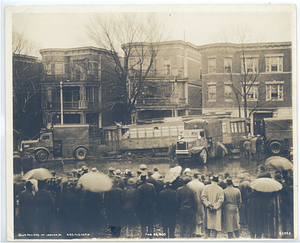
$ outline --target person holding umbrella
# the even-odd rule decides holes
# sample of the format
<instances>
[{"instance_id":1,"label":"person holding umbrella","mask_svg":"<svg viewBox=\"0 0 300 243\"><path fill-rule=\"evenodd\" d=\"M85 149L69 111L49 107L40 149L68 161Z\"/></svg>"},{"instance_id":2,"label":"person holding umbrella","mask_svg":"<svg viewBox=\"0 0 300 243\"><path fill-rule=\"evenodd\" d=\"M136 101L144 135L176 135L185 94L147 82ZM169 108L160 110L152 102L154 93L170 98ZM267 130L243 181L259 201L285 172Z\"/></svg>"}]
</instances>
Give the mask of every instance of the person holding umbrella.
<instances>
[{"instance_id":1,"label":"person holding umbrella","mask_svg":"<svg viewBox=\"0 0 300 243\"><path fill-rule=\"evenodd\" d=\"M160 192L159 191L158 199L158 203L157 205L159 214L161 215L161 219L162 223L163 231L165 238L175 238L174 231L175 233L176 220L176 216L178 213L179 206L178 203L178 193L174 190L172 188L172 184L171 182L167 182L165 186L165 189Z\"/></svg>"},{"instance_id":2,"label":"person holding umbrella","mask_svg":"<svg viewBox=\"0 0 300 243\"><path fill-rule=\"evenodd\" d=\"M233 187L233 183L231 178L226 178L227 187L224 191L224 201L223 205L224 211L224 218L225 230L226 230L228 234L228 238L233 238L233 231L237 239L238 237L239 239L239 208L242 202L241 199L241 193L238 189Z\"/></svg>"},{"instance_id":3,"label":"person holding umbrella","mask_svg":"<svg viewBox=\"0 0 300 243\"><path fill-rule=\"evenodd\" d=\"M268 178L259 178L250 183L251 188L254 190L249 197L249 220L248 227L250 232L251 238L261 238L262 234L263 234L265 238L279 238L279 232L282 232L281 225L281 199L278 191L282 189L282 185L274 179Z\"/></svg>"},{"instance_id":4,"label":"person holding umbrella","mask_svg":"<svg viewBox=\"0 0 300 243\"><path fill-rule=\"evenodd\" d=\"M35 199L32 191L33 191L32 185L33 185L30 181L26 181L26 190L22 191L20 195L19 196L19 210L21 221L23 225L24 229L25 234L31 234L33 233L35 221L36 211Z\"/></svg>"},{"instance_id":5,"label":"person holding umbrella","mask_svg":"<svg viewBox=\"0 0 300 243\"><path fill-rule=\"evenodd\" d=\"M137 191L138 205L138 210L140 218L141 224L142 234L142 238L146 238L146 236L153 237L153 227L155 219L155 209L154 211L156 195L155 187L151 184L147 182L147 176L145 172L141 174L141 178L142 184L138 187ZM148 227L148 231L146 234L146 227Z\"/></svg>"},{"instance_id":6,"label":"person holding umbrella","mask_svg":"<svg viewBox=\"0 0 300 243\"><path fill-rule=\"evenodd\" d=\"M218 181L218 175L214 173L211 184L206 185L203 190L202 197L203 202L205 206L205 216L204 225L206 229L207 236L210 237L210 233L212 233L213 237L216 238L217 236L217 232L222 230L221 224L222 220L222 211L221 207L224 200L224 194L223 189L219 186L217 185Z\"/></svg>"}]
</instances>

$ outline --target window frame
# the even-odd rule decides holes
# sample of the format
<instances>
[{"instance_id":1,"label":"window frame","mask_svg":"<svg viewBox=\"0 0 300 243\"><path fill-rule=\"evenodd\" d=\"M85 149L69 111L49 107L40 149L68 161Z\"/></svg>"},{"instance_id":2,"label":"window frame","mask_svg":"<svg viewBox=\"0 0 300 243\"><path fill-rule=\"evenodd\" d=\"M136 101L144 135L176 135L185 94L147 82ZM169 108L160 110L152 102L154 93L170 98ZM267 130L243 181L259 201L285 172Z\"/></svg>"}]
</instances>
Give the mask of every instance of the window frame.
<instances>
[{"instance_id":1,"label":"window frame","mask_svg":"<svg viewBox=\"0 0 300 243\"><path fill-rule=\"evenodd\" d=\"M216 57L208 57L208 63L207 61L208 65L208 73L216 73ZM210 65L210 61L213 60L214 60L214 65ZM210 69L214 68L213 69L213 70Z\"/></svg>"},{"instance_id":2,"label":"window frame","mask_svg":"<svg viewBox=\"0 0 300 243\"><path fill-rule=\"evenodd\" d=\"M224 60L224 73L232 73L232 57L225 57ZM230 67L230 72L226 71L227 66L228 67ZM225 60L230 60L229 64L228 66L228 62Z\"/></svg>"},{"instance_id":3,"label":"window frame","mask_svg":"<svg viewBox=\"0 0 300 243\"><path fill-rule=\"evenodd\" d=\"M241 73L252 74L254 73L255 74L259 73L258 67L259 61L259 56L257 55L253 55L255 56L241 56L241 68L242 72ZM245 68L244 70L243 61L245 58ZM252 69L252 71L248 71L248 68L253 68ZM250 64L252 64L252 67L250 67L249 63ZM251 60L252 60L252 62L248 62ZM253 70L254 69L256 70Z\"/></svg>"},{"instance_id":4,"label":"window frame","mask_svg":"<svg viewBox=\"0 0 300 243\"><path fill-rule=\"evenodd\" d=\"M284 101L284 93L283 86L284 82L280 81L276 82L266 82L266 101ZM277 98L272 98L272 86L276 86L277 92ZM281 98L279 97L280 95L281 92Z\"/></svg>"},{"instance_id":5,"label":"window frame","mask_svg":"<svg viewBox=\"0 0 300 243\"><path fill-rule=\"evenodd\" d=\"M208 101L216 101L217 94L216 93L217 89L216 88L216 84L211 84L213 85L208 85ZM214 92L215 90L214 95L214 97L213 98L209 98L212 97L209 95L214 93L210 92L210 88L211 88L214 87Z\"/></svg>"},{"instance_id":6,"label":"window frame","mask_svg":"<svg viewBox=\"0 0 300 243\"><path fill-rule=\"evenodd\" d=\"M266 55L265 58L265 69L267 73L282 73L283 71L283 54L276 54L272 55ZM276 58L276 66L277 70L275 71L272 70L272 60L275 60Z\"/></svg>"}]
</instances>

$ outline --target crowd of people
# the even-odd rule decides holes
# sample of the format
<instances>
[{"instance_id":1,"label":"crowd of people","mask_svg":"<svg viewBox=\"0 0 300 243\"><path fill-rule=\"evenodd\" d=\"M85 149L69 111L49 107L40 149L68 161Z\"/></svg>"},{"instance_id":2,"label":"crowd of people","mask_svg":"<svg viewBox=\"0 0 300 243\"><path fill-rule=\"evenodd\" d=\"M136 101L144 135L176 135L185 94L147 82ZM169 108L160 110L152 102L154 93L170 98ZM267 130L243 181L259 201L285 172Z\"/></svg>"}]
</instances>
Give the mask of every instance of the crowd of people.
<instances>
[{"instance_id":1,"label":"crowd of people","mask_svg":"<svg viewBox=\"0 0 300 243\"><path fill-rule=\"evenodd\" d=\"M293 238L293 186L292 171L276 171L274 179L282 184L282 190L267 193L254 190L250 187L250 177L232 178L229 173L223 175L211 174L202 174L197 170L191 170L187 168L174 178L166 180L157 167L151 170L143 163L136 173L127 168L122 174L121 170L110 167L107 174L112 182L112 188L108 191L100 193L84 190L77 181L86 173L98 173L97 167L90 170L85 166L78 170L74 170L68 173L66 179L58 178L53 172L53 178L38 181L37 185L31 181L27 181L23 192L15 184L15 212L23 226L23 232L27 234L39 233L39 235L51 233L51 226L55 217L63 238L73 238L87 234L90 237L99 237L100 233L110 233L112 237L134 237L134 231L140 228L139 238L175 238L175 230L178 225L180 229L180 238L190 238L195 237L216 238L221 231L226 232L228 238L240 237L240 225L247 227L252 238L277 238L289 236ZM258 169L257 178L272 178L262 165ZM161 225L162 230L155 229L155 225Z\"/></svg>"}]
</instances>

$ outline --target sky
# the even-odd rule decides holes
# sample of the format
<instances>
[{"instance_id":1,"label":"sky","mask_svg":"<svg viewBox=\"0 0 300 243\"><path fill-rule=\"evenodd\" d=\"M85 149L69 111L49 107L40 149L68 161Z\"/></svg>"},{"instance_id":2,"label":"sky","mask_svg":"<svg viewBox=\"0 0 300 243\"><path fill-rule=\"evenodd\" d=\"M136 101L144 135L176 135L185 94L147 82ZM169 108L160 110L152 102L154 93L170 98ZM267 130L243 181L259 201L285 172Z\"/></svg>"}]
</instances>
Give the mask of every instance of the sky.
<instances>
[{"instance_id":1,"label":"sky","mask_svg":"<svg viewBox=\"0 0 300 243\"><path fill-rule=\"evenodd\" d=\"M34 41L38 44L39 49L48 48L68 48L84 46L96 46L96 44L87 37L86 30L86 25L93 17L93 13L136 12L146 12L155 13L156 18L163 22L168 36L168 40L184 40L195 45L200 45L220 42L221 38L219 37L222 33L226 33L230 36L231 31L238 28L247 26L251 31L249 42L277 42L292 41L296 30L292 5L222 5L180 5L167 6L163 5L155 5L151 6L63 6L15 7L11 8L11 26L19 33L24 33L27 38Z\"/></svg>"}]
</instances>

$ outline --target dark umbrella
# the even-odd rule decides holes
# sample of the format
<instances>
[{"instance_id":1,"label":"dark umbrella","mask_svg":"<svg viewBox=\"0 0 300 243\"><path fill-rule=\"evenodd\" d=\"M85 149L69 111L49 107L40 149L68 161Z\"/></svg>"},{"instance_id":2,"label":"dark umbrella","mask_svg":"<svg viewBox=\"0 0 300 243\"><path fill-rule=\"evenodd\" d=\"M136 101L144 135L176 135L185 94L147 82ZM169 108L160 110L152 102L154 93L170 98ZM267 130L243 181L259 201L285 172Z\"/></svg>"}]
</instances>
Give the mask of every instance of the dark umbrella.
<instances>
[{"instance_id":1,"label":"dark umbrella","mask_svg":"<svg viewBox=\"0 0 300 243\"><path fill-rule=\"evenodd\" d=\"M282 184L273 179L269 178L259 178L250 183L250 187L255 190L257 191L264 192L273 192L278 191L282 189Z\"/></svg>"},{"instance_id":2,"label":"dark umbrella","mask_svg":"<svg viewBox=\"0 0 300 243\"><path fill-rule=\"evenodd\" d=\"M24 175L23 180L31 180L29 179L43 180L54 177L52 175L47 169L43 168L36 168L38 169L34 169L29 171Z\"/></svg>"},{"instance_id":3,"label":"dark umbrella","mask_svg":"<svg viewBox=\"0 0 300 243\"><path fill-rule=\"evenodd\" d=\"M274 168L278 170L284 170L293 169L293 164L286 158L278 156L273 156L269 158L268 158L265 163L266 168Z\"/></svg>"}]
</instances>

